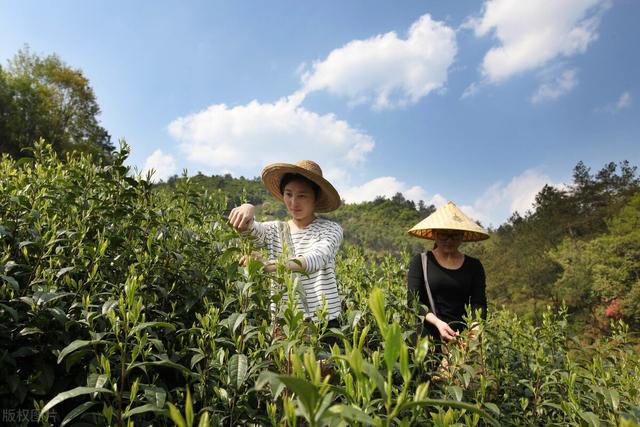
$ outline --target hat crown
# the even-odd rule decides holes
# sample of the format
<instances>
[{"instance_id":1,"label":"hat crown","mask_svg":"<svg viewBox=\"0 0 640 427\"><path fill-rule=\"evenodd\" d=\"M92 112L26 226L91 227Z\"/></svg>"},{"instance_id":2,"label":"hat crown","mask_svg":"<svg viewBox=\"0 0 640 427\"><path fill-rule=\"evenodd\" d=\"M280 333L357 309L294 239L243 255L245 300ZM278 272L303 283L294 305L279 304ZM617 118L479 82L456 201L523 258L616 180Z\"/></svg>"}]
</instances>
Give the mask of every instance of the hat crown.
<instances>
[{"instance_id":1,"label":"hat crown","mask_svg":"<svg viewBox=\"0 0 640 427\"><path fill-rule=\"evenodd\" d=\"M473 220L465 215L453 202L449 201L447 204L441 207L410 229L408 233L417 237L429 239L434 239L433 230L443 229L447 229L464 231L463 241L474 241L483 240L489 238L489 234Z\"/></svg>"},{"instance_id":2,"label":"hat crown","mask_svg":"<svg viewBox=\"0 0 640 427\"><path fill-rule=\"evenodd\" d=\"M311 160L301 160L296 163L296 165L313 173L320 176L321 177L323 176L322 171L319 165L315 162Z\"/></svg>"}]
</instances>

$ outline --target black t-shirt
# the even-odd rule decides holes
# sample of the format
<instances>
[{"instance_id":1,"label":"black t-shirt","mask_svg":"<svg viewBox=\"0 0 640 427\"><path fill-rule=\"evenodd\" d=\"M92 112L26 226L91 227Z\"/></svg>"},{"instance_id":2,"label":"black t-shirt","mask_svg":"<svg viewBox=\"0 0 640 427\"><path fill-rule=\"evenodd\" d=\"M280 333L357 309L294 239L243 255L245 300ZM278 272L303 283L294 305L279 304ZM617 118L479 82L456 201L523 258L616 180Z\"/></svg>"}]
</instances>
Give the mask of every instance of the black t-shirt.
<instances>
[{"instance_id":1,"label":"black t-shirt","mask_svg":"<svg viewBox=\"0 0 640 427\"><path fill-rule=\"evenodd\" d=\"M482 316L485 317L487 305L485 290L486 286L484 268L478 259L465 255L462 266L454 270L445 268L440 265L430 250L427 254L428 270L428 279L438 318L450 324L451 327L459 331L464 329L463 317L466 313L465 305L470 305L473 313L478 308L482 309ZM413 300L417 294L420 303L430 307L424 281L421 257L418 253L410 262L408 277L408 301L409 307L413 307ZM428 332L437 337L439 336L438 330L429 323L425 322L428 327Z\"/></svg>"}]
</instances>

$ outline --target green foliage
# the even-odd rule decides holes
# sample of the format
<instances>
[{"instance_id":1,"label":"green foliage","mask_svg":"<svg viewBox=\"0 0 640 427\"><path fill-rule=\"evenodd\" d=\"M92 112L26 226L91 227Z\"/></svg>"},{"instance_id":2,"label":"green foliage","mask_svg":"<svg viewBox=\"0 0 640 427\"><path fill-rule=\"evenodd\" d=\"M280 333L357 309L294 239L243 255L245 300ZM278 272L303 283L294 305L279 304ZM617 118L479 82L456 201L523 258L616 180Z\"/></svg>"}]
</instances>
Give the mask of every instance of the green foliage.
<instances>
[{"instance_id":1,"label":"green foliage","mask_svg":"<svg viewBox=\"0 0 640 427\"><path fill-rule=\"evenodd\" d=\"M16 161L5 155L0 166L0 332L0 407L41 410L41 423L50 425L51 412L58 414L55 424L74 425L355 425L609 425L638 422L640 362L625 322L614 323L610 335L587 346L572 338L566 312L545 311L539 326L504 309L491 312L475 340L467 333L439 354L431 338L415 336L416 310L407 308L405 277L409 254L370 257L354 246L341 253L336 269L344 302L341 328L328 329L326 322L308 323L297 309L298 283L280 264L275 275L266 274L258 261L239 268L238 257L255 249L225 223L226 197L218 190L207 192L187 179L176 180L174 191L159 190L123 166L128 147L122 147L110 164L96 163L88 156L74 153L63 164L50 146L35 145L33 160ZM611 230L634 230L634 208L610 223ZM322 340L330 335L341 343L330 348ZM278 306L278 322L273 322L272 302Z\"/></svg>"},{"instance_id":2,"label":"green foliage","mask_svg":"<svg viewBox=\"0 0 640 427\"><path fill-rule=\"evenodd\" d=\"M259 214L281 218L286 215L286 209L279 210L281 203L268 193L262 182L259 178L248 179L243 177L233 178L230 174L206 176L201 173L199 173L194 176L189 178L190 185L197 187L212 194L218 192L225 195L227 202L226 210L229 210L243 203L250 203L259 207ZM172 192L185 178L174 175L168 179L166 183L159 184L158 188L162 191Z\"/></svg>"},{"instance_id":3,"label":"green foliage","mask_svg":"<svg viewBox=\"0 0 640 427\"><path fill-rule=\"evenodd\" d=\"M73 150L91 154L97 158L109 159L114 149L107 131L98 124L97 116L101 113L88 80L80 70L71 68L55 55L40 58L25 47L16 54L6 69L0 68L0 153L7 153L16 158L32 155L24 149L32 148L35 142L42 138L46 139L59 155Z\"/></svg>"},{"instance_id":4,"label":"green foliage","mask_svg":"<svg viewBox=\"0 0 640 427\"><path fill-rule=\"evenodd\" d=\"M380 197L373 201L354 204L344 204L336 211L326 215L330 219L340 223L344 230L346 244L365 248L379 254L397 253L403 250L414 252L424 251L425 246L428 242L409 236L407 230L436 210L433 205L427 206L420 202L418 208L412 201L406 200L399 192L392 199L388 199Z\"/></svg>"},{"instance_id":5,"label":"green foliage","mask_svg":"<svg viewBox=\"0 0 640 427\"><path fill-rule=\"evenodd\" d=\"M488 276L487 291L490 299L507 306L539 322L541 310L547 303L558 307L564 300L579 322L585 325L593 324L598 316L598 306L629 294L624 307L637 307L631 292L640 292L633 275L637 268L632 265L640 240L638 233L623 233L613 231L607 221L616 221L622 210L640 190L640 181L636 175L636 168L623 161L618 167L611 162L594 175L580 162L574 170L574 183L564 190L547 186L537 195L534 210L522 216L516 212L508 222L497 229L487 243L470 251L482 259ZM626 320L631 322L635 315L627 312ZM628 224L633 224L633 219L627 219Z\"/></svg>"},{"instance_id":6,"label":"green foliage","mask_svg":"<svg viewBox=\"0 0 640 427\"><path fill-rule=\"evenodd\" d=\"M607 318L622 318L634 328L640 327L640 195L635 195L619 213L608 222L608 232L590 240L565 239L550 255L563 267L563 273L557 283L560 292L565 292L562 296L572 310L589 313L591 322L601 327L606 327L608 323Z\"/></svg>"}]
</instances>

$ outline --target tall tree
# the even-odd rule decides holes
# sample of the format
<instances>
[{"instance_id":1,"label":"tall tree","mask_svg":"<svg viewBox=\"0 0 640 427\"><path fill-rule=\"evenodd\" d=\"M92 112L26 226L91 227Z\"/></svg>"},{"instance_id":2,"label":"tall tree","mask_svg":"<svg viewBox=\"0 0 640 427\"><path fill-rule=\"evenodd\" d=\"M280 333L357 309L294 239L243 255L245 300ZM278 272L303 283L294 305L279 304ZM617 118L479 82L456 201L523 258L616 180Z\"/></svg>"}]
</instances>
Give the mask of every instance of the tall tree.
<instances>
[{"instance_id":1,"label":"tall tree","mask_svg":"<svg viewBox=\"0 0 640 427\"><path fill-rule=\"evenodd\" d=\"M56 54L41 58L31 52L27 46L10 60L6 69L0 68L0 153L8 153L14 158L29 155L24 149L31 147L37 139L44 138L60 154L70 151L81 151L102 158L109 158L114 149L110 135L99 123L97 117L101 112L88 80L79 69L70 68Z\"/></svg>"}]
</instances>

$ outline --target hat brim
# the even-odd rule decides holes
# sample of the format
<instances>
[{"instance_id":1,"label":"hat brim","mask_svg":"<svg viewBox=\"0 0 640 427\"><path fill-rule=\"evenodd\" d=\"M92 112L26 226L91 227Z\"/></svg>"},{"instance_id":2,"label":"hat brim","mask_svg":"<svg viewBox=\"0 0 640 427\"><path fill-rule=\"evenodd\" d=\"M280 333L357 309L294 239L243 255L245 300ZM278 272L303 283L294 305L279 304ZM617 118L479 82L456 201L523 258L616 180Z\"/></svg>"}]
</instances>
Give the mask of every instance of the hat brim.
<instances>
[{"instance_id":1,"label":"hat brim","mask_svg":"<svg viewBox=\"0 0 640 427\"><path fill-rule=\"evenodd\" d=\"M418 229L412 229L408 231L409 234L415 237L432 240L436 240L433 231L436 230L454 230L463 231L464 233L462 241L465 242L472 242L485 240L490 238L489 234L461 229L449 227L450 228L440 228Z\"/></svg>"},{"instance_id":2,"label":"hat brim","mask_svg":"<svg viewBox=\"0 0 640 427\"><path fill-rule=\"evenodd\" d=\"M490 236L485 230L462 212L453 202L449 201L446 205L442 206L417 224L407 232L411 235L420 238L435 240L433 230L455 230L464 232L462 242L469 242L487 240Z\"/></svg>"},{"instance_id":3,"label":"hat brim","mask_svg":"<svg viewBox=\"0 0 640 427\"><path fill-rule=\"evenodd\" d=\"M320 193L316 200L315 211L321 213L331 212L337 209L341 204L341 200L337 191L330 182L318 174L296 165L285 163L273 163L265 167L262 171L262 179L267 189L273 196L282 201L285 200L280 190L280 184L284 175L288 173L293 173L301 175L318 185L320 189Z\"/></svg>"}]
</instances>

